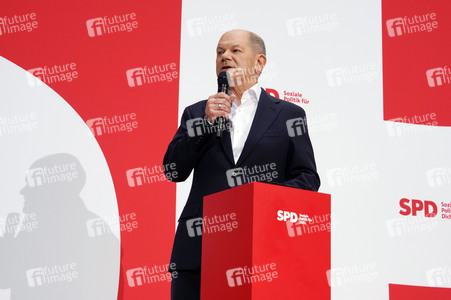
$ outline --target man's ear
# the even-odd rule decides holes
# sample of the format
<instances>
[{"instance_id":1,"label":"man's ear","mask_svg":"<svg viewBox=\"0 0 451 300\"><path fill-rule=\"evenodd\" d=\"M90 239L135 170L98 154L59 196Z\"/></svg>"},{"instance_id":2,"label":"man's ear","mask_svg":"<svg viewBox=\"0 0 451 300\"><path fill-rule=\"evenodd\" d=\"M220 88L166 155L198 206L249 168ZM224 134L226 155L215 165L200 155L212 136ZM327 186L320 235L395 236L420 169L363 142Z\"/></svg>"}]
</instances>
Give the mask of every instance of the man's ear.
<instances>
[{"instance_id":1,"label":"man's ear","mask_svg":"<svg viewBox=\"0 0 451 300\"><path fill-rule=\"evenodd\" d=\"M265 67L267 59L265 55L263 54L259 54L257 57L256 63L255 66L256 72L260 75L262 72L264 67Z\"/></svg>"}]
</instances>

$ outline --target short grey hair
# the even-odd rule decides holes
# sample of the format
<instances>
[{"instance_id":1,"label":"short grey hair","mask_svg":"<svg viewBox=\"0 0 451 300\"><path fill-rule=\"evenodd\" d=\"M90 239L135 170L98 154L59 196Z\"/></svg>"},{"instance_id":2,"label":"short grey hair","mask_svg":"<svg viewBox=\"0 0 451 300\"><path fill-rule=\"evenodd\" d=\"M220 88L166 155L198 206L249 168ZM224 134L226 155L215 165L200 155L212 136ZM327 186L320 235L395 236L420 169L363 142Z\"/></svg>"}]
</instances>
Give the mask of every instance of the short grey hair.
<instances>
[{"instance_id":1,"label":"short grey hair","mask_svg":"<svg viewBox=\"0 0 451 300\"><path fill-rule=\"evenodd\" d=\"M265 44L262 38L258 35L254 33L249 31L248 33L249 37L249 44L256 54L264 54L266 57L266 49Z\"/></svg>"}]
</instances>

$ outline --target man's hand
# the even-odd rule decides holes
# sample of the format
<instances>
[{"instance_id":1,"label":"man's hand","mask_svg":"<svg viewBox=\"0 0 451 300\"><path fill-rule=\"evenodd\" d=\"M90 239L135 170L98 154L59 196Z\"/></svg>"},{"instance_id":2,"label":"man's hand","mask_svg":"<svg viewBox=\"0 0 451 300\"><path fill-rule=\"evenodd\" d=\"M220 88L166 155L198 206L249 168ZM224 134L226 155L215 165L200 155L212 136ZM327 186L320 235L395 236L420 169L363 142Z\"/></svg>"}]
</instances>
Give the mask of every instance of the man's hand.
<instances>
[{"instance_id":1,"label":"man's hand","mask_svg":"<svg viewBox=\"0 0 451 300\"><path fill-rule=\"evenodd\" d=\"M231 107L231 103L236 99L235 95L230 96L222 92L221 93L217 93L209 97L206 106L205 111L205 115L209 122L214 123L217 117L223 116L227 119L229 115Z\"/></svg>"}]
</instances>

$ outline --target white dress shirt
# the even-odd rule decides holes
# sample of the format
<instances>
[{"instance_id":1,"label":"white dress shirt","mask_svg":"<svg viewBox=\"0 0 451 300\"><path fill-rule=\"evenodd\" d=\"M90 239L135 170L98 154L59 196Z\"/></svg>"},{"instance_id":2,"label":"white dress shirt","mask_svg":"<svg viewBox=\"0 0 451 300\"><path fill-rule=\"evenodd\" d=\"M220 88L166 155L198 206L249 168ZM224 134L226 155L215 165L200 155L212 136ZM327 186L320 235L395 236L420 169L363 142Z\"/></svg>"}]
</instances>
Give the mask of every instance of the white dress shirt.
<instances>
[{"instance_id":1,"label":"white dress shirt","mask_svg":"<svg viewBox=\"0 0 451 300\"><path fill-rule=\"evenodd\" d=\"M235 164L237 162L243 150L245 142L248 136L255 114L258 104L259 99L261 92L261 87L258 82L252 87L244 92L241 99L241 105L237 106L236 100L232 102L231 111L229 115L229 120L232 124L230 132L233 153Z\"/></svg>"}]
</instances>

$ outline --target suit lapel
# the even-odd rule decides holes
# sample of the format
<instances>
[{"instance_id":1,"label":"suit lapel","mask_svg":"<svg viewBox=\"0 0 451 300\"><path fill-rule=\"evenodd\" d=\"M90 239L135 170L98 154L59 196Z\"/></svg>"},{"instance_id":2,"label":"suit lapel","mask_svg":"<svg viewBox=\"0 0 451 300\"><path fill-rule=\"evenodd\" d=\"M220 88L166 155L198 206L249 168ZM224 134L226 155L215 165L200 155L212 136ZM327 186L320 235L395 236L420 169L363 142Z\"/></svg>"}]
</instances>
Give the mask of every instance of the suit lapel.
<instances>
[{"instance_id":1,"label":"suit lapel","mask_svg":"<svg viewBox=\"0 0 451 300\"><path fill-rule=\"evenodd\" d=\"M270 96L262 89L259 101L255 115L251 127L249 134L246 141L242 152L236 166L240 165L252 151L258 142L272 124L276 118L280 111L280 107L276 104L281 101L280 100L276 102L270 98ZM229 139L230 142L230 136Z\"/></svg>"},{"instance_id":2,"label":"suit lapel","mask_svg":"<svg viewBox=\"0 0 451 300\"><path fill-rule=\"evenodd\" d=\"M233 158L233 152L231 142L230 130L225 130L220 140L220 143L223 150L226 154L230 161L231 161L232 165L235 165L235 162Z\"/></svg>"}]
</instances>

